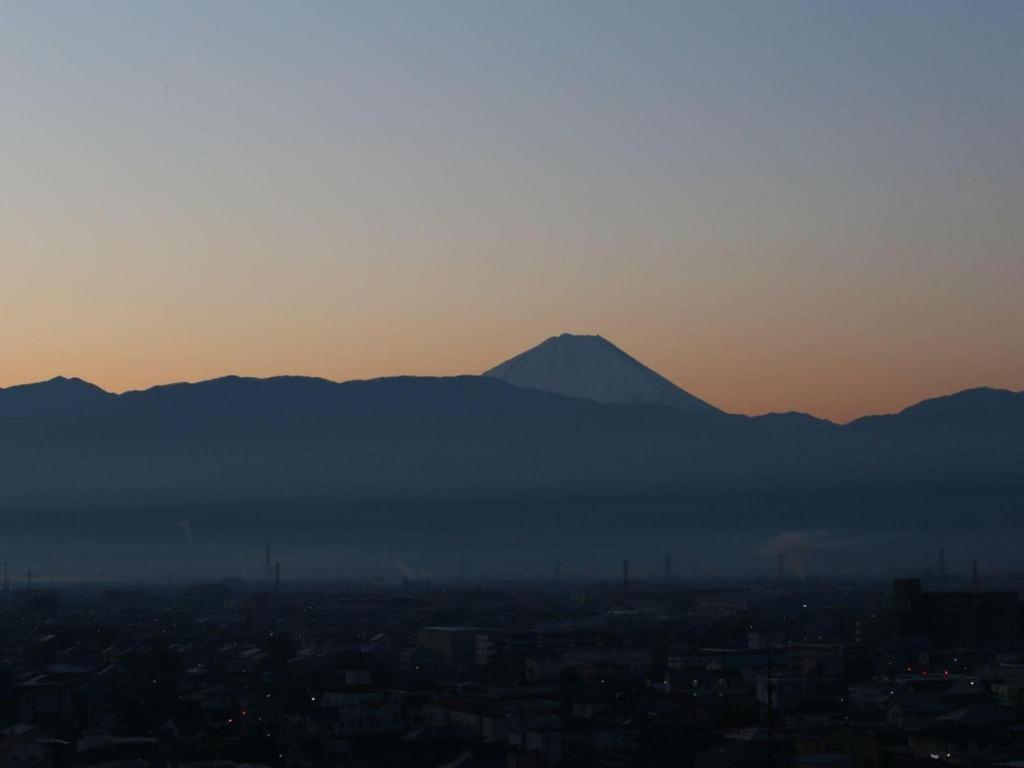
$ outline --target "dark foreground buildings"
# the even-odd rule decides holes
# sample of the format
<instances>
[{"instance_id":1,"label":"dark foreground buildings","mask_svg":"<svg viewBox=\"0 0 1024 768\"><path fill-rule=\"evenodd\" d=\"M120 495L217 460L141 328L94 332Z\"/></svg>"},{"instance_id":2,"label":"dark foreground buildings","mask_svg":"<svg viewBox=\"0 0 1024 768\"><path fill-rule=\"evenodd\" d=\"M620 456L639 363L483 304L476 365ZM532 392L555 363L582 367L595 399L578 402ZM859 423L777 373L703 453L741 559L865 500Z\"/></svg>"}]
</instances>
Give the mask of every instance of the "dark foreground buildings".
<instances>
[{"instance_id":1,"label":"dark foreground buildings","mask_svg":"<svg viewBox=\"0 0 1024 768\"><path fill-rule=\"evenodd\" d=\"M0 768L103 766L114 768L228 766L634 766L852 768L921 768L939 765L1024 767L1024 667L1021 602L1012 576L997 590L964 583L930 590L919 581L874 582L704 584L663 579L648 585L634 579L620 585L548 582L453 587L423 583L289 586L278 590L241 582L141 588L85 587L7 591L0 608Z\"/></svg>"},{"instance_id":2,"label":"dark foreground buildings","mask_svg":"<svg viewBox=\"0 0 1024 768\"><path fill-rule=\"evenodd\" d=\"M923 591L920 579L900 579L895 582L893 593L894 617L898 634L902 636L921 636L936 648L967 648L997 652L1008 652L1021 647L1021 602L1017 592L1008 590L994 591L981 591L974 589L955 591Z\"/></svg>"}]
</instances>

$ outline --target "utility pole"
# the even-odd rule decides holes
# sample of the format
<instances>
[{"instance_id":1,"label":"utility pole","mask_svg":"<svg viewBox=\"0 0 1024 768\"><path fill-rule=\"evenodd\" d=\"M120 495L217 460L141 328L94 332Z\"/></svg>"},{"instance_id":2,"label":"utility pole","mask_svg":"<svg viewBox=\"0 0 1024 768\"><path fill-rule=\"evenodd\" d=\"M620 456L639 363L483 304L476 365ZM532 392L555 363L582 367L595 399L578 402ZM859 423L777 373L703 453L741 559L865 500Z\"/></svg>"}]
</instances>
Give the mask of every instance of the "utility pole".
<instances>
[{"instance_id":1,"label":"utility pole","mask_svg":"<svg viewBox=\"0 0 1024 768\"><path fill-rule=\"evenodd\" d=\"M768 710L767 714L768 736L768 768L774 768L775 763L774 752L773 708L772 664L771 647L769 643L768 650L767 683L767 702Z\"/></svg>"}]
</instances>

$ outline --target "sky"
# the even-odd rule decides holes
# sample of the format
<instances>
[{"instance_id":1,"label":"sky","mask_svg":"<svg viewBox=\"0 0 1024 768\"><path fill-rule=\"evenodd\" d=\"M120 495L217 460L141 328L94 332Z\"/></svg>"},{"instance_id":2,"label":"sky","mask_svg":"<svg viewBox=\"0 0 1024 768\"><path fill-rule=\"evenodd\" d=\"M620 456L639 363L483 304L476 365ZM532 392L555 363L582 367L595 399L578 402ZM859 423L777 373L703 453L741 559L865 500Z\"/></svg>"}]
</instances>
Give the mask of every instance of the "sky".
<instances>
[{"instance_id":1,"label":"sky","mask_svg":"<svg viewBox=\"0 0 1024 768\"><path fill-rule=\"evenodd\" d=\"M1024 388L1024 2L869 2L440 2L0 2L0 387L62 375L82 377L113 391L225 375L310 374L336 379L476 373L560 332L599 333L694 394L735 413L799 410L842 421L978 385Z\"/></svg>"}]
</instances>

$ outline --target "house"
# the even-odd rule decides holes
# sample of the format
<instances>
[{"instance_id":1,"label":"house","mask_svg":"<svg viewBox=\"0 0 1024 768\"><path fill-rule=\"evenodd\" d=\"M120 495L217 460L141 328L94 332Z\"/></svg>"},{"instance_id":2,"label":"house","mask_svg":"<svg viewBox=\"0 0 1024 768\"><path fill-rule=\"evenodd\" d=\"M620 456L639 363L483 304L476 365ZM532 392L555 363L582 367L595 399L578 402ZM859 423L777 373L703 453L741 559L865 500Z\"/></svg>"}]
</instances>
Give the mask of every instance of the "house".
<instances>
[{"instance_id":1,"label":"house","mask_svg":"<svg viewBox=\"0 0 1024 768\"><path fill-rule=\"evenodd\" d=\"M427 720L433 726L454 726L476 733L483 741L491 743L507 743L507 732L506 719L508 712L495 701L487 699L440 698L429 702L424 709Z\"/></svg>"},{"instance_id":2,"label":"house","mask_svg":"<svg viewBox=\"0 0 1024 768\"><path fill-rule=\"evenodd\" d=\"M430 626L419 629L417 637L417 643L419 647L429 649L439 654L446 666L468 666L475 665L477 660L477 634L487 634L485 630L468 627L438 626Z\"/></svg>"},{"instance_id":3,"label":"house","mask_svg":"<svg viewBox=\"0 0 1024 768\"><path fill-rule=\"evenodd\" d=\"M0 731L0 768L52 768L63 763L61 756L70 758L72 750L70 742L50 738L42 732L27 724L21 723Z\"/></svg>"},{"instance_id":4,"label":"house","mask_svg":"<svg viewBox=\"0 0 1024 768\"><path fill-rule=\"evenodd\" d=\"M907 694L894 697L886 711L886 721L893 725L904 730L914 730L922 727L945 713L945 707L939 697L917 694Z\"/></svg>"},{"instance_id":5,"label":"house","mask_svg":"<svg viewBox=\"0 0 1024 768\"><path fill-rule=\"evenodd\" d=\"M847 722L841 722L801 728L793 736L793 751L799 765L841 768L877 768L880 762L880 743L874 728L867 724L855 724Z\"/></svg>"},{"instance_id":6,"label":"house","mask_svg":"<svg viewBox=\"0 0 1024 768\"><path fill-rule=\"evenodd\" d=\"M785 734L774 733L762 728L751 728L724 734L720 743L696 755L693 764L694 768L763 768L767 765L783 766L788 764L791 751L791 741Z\"/></svg>"}]
</instances>

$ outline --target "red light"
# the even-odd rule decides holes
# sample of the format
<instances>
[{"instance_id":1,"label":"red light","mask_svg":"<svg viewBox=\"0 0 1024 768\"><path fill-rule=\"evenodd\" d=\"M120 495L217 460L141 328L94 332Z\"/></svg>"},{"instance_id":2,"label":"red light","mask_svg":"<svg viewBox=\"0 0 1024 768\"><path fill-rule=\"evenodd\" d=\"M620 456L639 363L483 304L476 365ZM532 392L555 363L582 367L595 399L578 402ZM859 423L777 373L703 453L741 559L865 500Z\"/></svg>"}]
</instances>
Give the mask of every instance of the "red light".
<instances>
[{"instance_id":1,"label":"red light","mask_svg":"<svg viewBox=\"0 0 1024 768\"><path fill-rule=\"evenodd\" d=\"M949 676L950 673L948 669L944 670L944 676Z\"/></svg>"},{"instance_id":2,"label":"red light","mask_svg":"<svg viewBox=\"0 0 1024 768\"><path fill-rule=\"evenodd\" d=\"M928 675L928 671L926 670L922 670L921 674L923 675L921 676L926 676Z\"/></svg>"}]
</instances>

